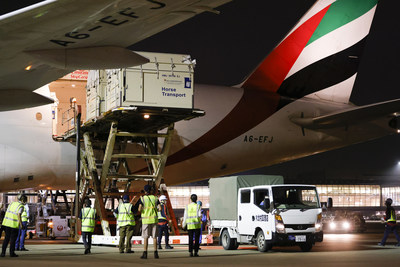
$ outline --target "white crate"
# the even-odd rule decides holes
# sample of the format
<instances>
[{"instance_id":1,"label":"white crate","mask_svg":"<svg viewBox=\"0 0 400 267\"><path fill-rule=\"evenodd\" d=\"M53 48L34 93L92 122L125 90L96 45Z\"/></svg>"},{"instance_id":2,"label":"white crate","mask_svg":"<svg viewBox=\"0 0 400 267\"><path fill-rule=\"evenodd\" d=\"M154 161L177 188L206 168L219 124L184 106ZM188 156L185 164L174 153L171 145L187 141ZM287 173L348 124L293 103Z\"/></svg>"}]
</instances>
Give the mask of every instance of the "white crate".
<instances>
[{"instance_id":1,"label":"white crate","mask_svg":"<svg viewBox=\"0 0 400 267\"><path fill-rule=\"evenodd\" d=\"M142 65L124 69L118 69L94 71L89 72L87 87L87 118L88 120L105 112L114 108L136 106L160 107L175 108L193 108L193 91L194 65L188 55L155 53L145 52L136 52L143 56L149 58L150 62ZM104 100L104 108L98 108Z\"/></svg>"}]
</instances>

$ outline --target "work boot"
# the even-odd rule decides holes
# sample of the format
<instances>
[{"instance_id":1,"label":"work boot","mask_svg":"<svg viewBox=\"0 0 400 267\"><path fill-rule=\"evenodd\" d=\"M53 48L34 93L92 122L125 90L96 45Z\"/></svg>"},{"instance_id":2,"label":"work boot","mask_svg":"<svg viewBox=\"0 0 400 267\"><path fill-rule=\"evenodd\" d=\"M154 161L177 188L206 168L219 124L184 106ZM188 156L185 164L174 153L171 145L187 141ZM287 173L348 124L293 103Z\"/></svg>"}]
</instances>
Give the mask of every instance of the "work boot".
<instances>
[{"instance_id":1,"label":"work boot","mask_svg":"<svg viewBox=\"0 0 400 267\"><path fill-rule=\"evenodd\" d=\"M168 244L165 246L165 249L173 249L173 247Z\"/></svg>"},{"instance_id":2,"label":"work boot","mask_svg":"<svg viewBox=\"0 0 400 267\"><path fill-rule=\"evenodd\" d=\"M125 252L122 250L120 250L119 253L121 253L121 254Z\"/></svg>"},{"instance_id":3,"label":"work boot","mask_svg":"<svg viewBox=\"0 0 400 267\"><path fill-rule=\"evenodd\" d=\"M132 250L127 250L126 253L134 253L134 251Z\"/></svg>"},{"instance_id":4,"label":"work boot","mask_svg":"<svg viewBox=\"0 0 400 267\"><path fill-rule=\"evenodd\" d=\"M144 251L141 257L141 259L147 259L147 251Z\"/></svg>"},{"instance_id":5,"label":"work boot","mask_svg":"<svg viewBox=\"0 0 400 267\"><path fill-rule=\"evenodd\" d=\"M29 250L25 248L21 248L20 251L29 251Z\"/></svg>"},{"instance_id":6,"label":"work boot","mask_svg":"<svg viewBox=\"0 0 400 267\"><path fill-rule=\"evenodd\" d=\"M18 255L14 253L9 256L11 257L18 257Z\"/></svg>"},{"instance_id":7,"label":"work boot","mask_svg":"<svg viewBox=\"0 0 400 267\"><path fill-rule=\"evenodd\" d=\"M385 244L379 243L378 242L378 246L385 246Z\"/></svg>"},{"instance_id":8,"label":"work boot","mask_svg":"<svg viewBox=\"0 0 400 267\"><path fill-rule=\"evenodd\" d=\"M0 257L1 255L1 257L5 257L5 253L1 253Z\"/></svg>"},{"instance_id":9,"label":"work boot","mask_svg":"<svg viewBox=\"0 0 400 267\"><path fill-rule=\"evenodd\" d=\"M193 252L190 252L190 257L193 257Z\"/></svg>"},{"instance_id":10,"label":"work boot","mask_svg":"<svg viewBox=\"0 0 400 267\"><path fill-rule=\"evenodd\" d=\"M194 255L194 257L198 257L199 256L197 252L195 252Z\"/></svg>"},{"instance_id":11,"label":"work boot","mask_svg":"<svg viewBox=\"0 0 400 267\"><path fill-rule=\"evenodd\" d=\"M158 249L162 249L161 244L159 244L158 247Z\"/></svg>"},{"instance_id":12,"label":"work boot","mask_svg":"<svg viewBox=\"0 0 400 267\"><path fill-rule=\"evenodd\" d=\"M85 250L84 254L88 254L89 253L89 249L85 249Z\"/></svg>"},{"instance_id":13,"label":"work boot","mask_svg":"<svg viewBox=\"0 0 400 267\"><path fill-rule=\"evenodd\" d=\"M154 251L154 258L158 259L159 258L158 251Z\"/></svg>"}]
</instances>

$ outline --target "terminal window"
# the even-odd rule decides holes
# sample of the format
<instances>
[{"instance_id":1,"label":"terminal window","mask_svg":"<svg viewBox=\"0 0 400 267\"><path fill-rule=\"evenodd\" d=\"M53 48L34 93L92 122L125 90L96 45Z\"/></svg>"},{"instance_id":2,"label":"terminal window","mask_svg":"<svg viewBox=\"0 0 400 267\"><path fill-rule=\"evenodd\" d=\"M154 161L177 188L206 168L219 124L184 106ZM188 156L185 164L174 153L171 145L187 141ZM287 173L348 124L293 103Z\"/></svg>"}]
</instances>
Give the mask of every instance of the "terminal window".
<instances>
[{"instance_id":1,"label":"terminal window","mask_svg":"<svg viewBox=\"0 0 400 267\"><path fill-rule=\"evenodd\" d=\"M331 197L333 201L333 206L338 207L363 207L380 206L380 201L381 197L379 185L317 185L317 189L320 197L320 202L327 202L329 197Z\"/></svg>"}]
</instances>

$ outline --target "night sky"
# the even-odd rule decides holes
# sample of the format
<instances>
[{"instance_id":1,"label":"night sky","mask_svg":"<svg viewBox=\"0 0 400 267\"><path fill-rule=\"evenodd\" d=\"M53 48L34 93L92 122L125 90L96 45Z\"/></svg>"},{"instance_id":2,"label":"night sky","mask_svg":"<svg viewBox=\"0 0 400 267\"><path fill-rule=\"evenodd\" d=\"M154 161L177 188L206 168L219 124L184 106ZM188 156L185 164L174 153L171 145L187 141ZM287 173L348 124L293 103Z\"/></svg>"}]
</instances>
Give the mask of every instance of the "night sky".
<instances>
[{"instance_id":1,"label":"night sky","mask_svg":"<svg viewBox=\"0 0 400 267\"><path fill-rule=\"evenodd\" d=\"M315 1L311 0L284 0L276 1L254 0L242 0L229 3L217 9L221 11L220 15L208 13L200 15L138 44L132 47L137 50L190 54L197 60L195 82L200 83L232 85L240 83L259 63L265 57ZM388 183L400 185L400 167L396 165L400 158L400 136L390 136L384 138L312 156L287 163L252 171L252 173L282 174L290 180L305 179L315 183L319 180L324 183ZM400 74L400 51L399 47L400 35L400 21L397 14L400 9L400 1L381 0L378 6L359 69L359 72L351 98L352 103L362 105L399 98L400 92L398 78Z\"/></svg>"}]
</instances>

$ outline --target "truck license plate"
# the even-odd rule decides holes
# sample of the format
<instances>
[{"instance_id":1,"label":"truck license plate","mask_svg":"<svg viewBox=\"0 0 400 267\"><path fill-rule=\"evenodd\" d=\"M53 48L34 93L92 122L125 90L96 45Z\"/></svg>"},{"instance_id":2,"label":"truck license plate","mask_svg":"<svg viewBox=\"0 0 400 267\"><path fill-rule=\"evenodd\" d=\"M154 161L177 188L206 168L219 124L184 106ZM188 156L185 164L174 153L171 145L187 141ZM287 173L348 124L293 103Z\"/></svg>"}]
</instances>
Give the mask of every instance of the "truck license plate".
<instances>
[{"instance_id":1,"label":"truck license plate","mask_svg":"<svg viewBox=\"0 0 400 267\"><path fill-rule=\"evenodd\" d=\"M295 237L295 241L298 242L306 242L306 236L304 235L296 235Z\"/></svg>"}]
</instances>

